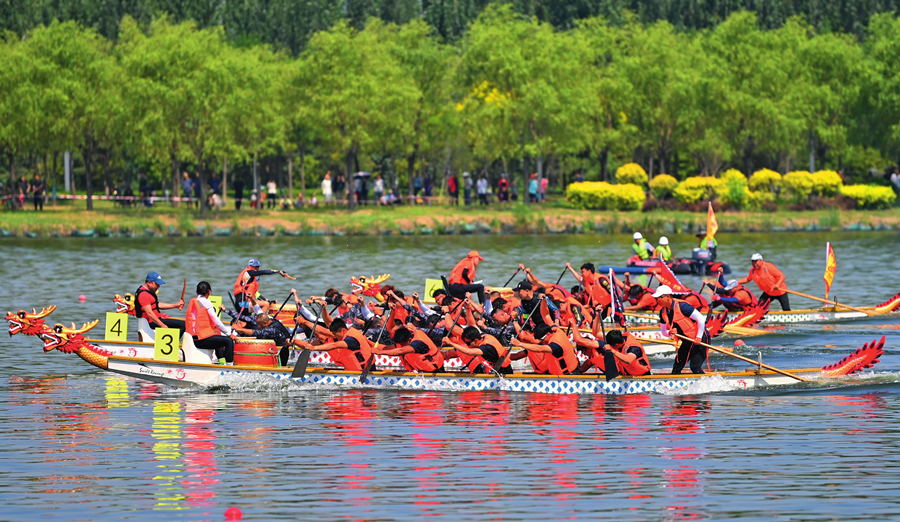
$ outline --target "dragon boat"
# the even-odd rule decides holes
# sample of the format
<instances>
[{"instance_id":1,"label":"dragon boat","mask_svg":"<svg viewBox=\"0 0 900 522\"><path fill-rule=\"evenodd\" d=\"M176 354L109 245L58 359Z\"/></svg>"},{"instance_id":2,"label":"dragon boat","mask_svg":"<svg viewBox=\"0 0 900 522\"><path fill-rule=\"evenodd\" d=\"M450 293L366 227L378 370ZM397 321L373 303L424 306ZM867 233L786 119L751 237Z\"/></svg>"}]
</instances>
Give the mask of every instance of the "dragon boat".
<instances>
[{"instance_id":1,"label":"dragon boat","mask_svg":"<svg viewBox=\"0 0 900 522\"><path fill-rule=\"evenodd\" d=\"M371 386L419 390L475 391L496 390L558 394L626 394L671 393L679 390L690 391L695 386L705 382L715 385L717 389L744 389L791 384L798 378L824 381L850 375L872 367L884 352L884 338L868 343L837 363L820 368L806 368L775 372L764 370L761 360L758 367L737 371L717 371L702 375L687 374L675 375L659 373L641 377L620 377L608 381L600 374L562 376L516 373L505 376L475 375L459 372L427 374L391 371L372 371L364 381L361 372L311 368L295 379L290 368L279 368L257 364L228 366L213 364L211 351L195 348L188 334L182 339L187 361L180 362L114 355L85 340L84 333L94 326L96 322L72 329L58 323L52 327L43 324L38 337L42 340L44 353L55 350L69 354L75 354L88 363L103 370L138 379L182 388L225 386L253 380L268 380L274 382L289 380L301 383L340 386L359 386L360 380Z\"/></svg>"}]
</instances>

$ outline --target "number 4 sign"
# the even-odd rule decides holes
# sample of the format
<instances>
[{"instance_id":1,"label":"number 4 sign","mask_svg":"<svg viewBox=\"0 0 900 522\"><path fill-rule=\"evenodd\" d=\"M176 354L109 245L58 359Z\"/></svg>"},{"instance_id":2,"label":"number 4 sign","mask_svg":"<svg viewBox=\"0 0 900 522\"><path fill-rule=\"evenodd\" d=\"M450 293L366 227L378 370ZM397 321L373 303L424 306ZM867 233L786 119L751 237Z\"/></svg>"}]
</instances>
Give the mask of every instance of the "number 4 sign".
<instances>
[{"instance_id":1,"label":"number 4 sign","mask_svg":"<svg viewBox=\"0 0 900 522\"><path fill-rule=\"evenodd\" d=\"M120 313L106 312L106 321L105 340L110 341L127 341L128 321L128 314Z\"/></svg>"},{"instance_id":2,"label":"number 4 sign","mask_svg":"<svg viewBox=\"0 0 900 522\"><path fill-rule=\"evenodd\" d=\"M179 330L170 328L157 328L155 331L154 356L154 360L164 360L177 362L179 358Z\"/></svg>"}]
</instances>

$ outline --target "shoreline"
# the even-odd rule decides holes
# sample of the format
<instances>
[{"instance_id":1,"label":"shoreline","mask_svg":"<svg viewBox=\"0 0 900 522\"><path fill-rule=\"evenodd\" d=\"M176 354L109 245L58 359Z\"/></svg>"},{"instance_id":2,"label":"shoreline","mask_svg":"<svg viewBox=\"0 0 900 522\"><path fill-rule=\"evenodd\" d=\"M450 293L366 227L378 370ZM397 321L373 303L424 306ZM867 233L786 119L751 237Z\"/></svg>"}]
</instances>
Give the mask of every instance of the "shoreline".
<instances>
[{"instance_id":1,"label":"shoreline","mask_svg":"<svg viewBox=\"0 0 900 522\"><path fill-rule=\"evenodd\" d=\"M483 207L418 206L390 208L364 207L352 212L342 209L263 210L219 211L202 218L193 210L168 208L116 210L111 208L88 211L62 206L47 208L44 212L22 211L0 213L0 238L93 237L232 237L386 235L551 234L623 234L635 231L652 234L696 233L706 228L706 214L682 211L606 212L581 210L551 205L533 207L527 205ZM751 232L900 231L900 207L878 211L829 209L817 211L741 212L718 212L719 232L730 233Z\"/></svg>"}]
</instances>

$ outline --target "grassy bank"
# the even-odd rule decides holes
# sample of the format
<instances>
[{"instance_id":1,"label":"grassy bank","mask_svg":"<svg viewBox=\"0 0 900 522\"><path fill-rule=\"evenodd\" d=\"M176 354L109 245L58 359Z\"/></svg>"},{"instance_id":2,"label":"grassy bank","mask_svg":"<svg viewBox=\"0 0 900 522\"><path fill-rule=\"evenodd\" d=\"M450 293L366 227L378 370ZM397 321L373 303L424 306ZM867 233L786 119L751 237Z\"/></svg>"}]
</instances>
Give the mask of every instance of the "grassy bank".
<instances>
[{"instance_id":1,"label":"grassy bank","mask_svg":"<svg viewBox=\"0 0 900 522\"><path fill-rule=\"evenodd\" d=\"M95 211L85 211L83 202L56 206L48 205L43 212L24 211L0 212L0 235L37 237L81 235L108 236L187 235L341 235L495 233L626 233L637 230L647 233L693 233L706 225L706 214L681 211L619 212L600 212L571 209L562 204L467 207L433 206L367 207L351 212L344 209L325 208L294 210L228 210L210 213L202 218L196 210L163 205L148 209L115 209L110 201L95 202ZM818 211L740 212L719 212L718 217L720 230L734 232L764 232L794 230L879 230L900 229L900 208L878 211L845 211L830 209Z\"/></svg>"}]
</instances>

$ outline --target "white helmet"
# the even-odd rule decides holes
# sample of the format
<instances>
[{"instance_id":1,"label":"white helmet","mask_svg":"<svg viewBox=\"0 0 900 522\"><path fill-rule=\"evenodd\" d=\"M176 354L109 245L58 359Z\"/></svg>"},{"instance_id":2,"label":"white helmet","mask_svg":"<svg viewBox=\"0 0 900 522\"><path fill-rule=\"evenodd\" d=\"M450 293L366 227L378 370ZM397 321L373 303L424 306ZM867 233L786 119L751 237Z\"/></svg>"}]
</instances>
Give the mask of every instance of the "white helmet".
<instances>
[{"instance_id":1,"label":"white helmet","mask_svg":"<svg viewBox=\"0 0 900 522\"><path fill-rule=\"evenodd\" d=\"M639 232L635 232L633 236L634 241L635 240L638 240L643 239L642 234Z\"/></svg>"},{"instance_id":2,"label":"white helmet","mask_svg":"<svg viewBox=\"0 0 900 522\"><path fill-rule=\"evenodd\" d=\"M667 246L669 243L667 237L663 236L659 238L659 245L663 246Z\"/></svg>"}]
</instances>

